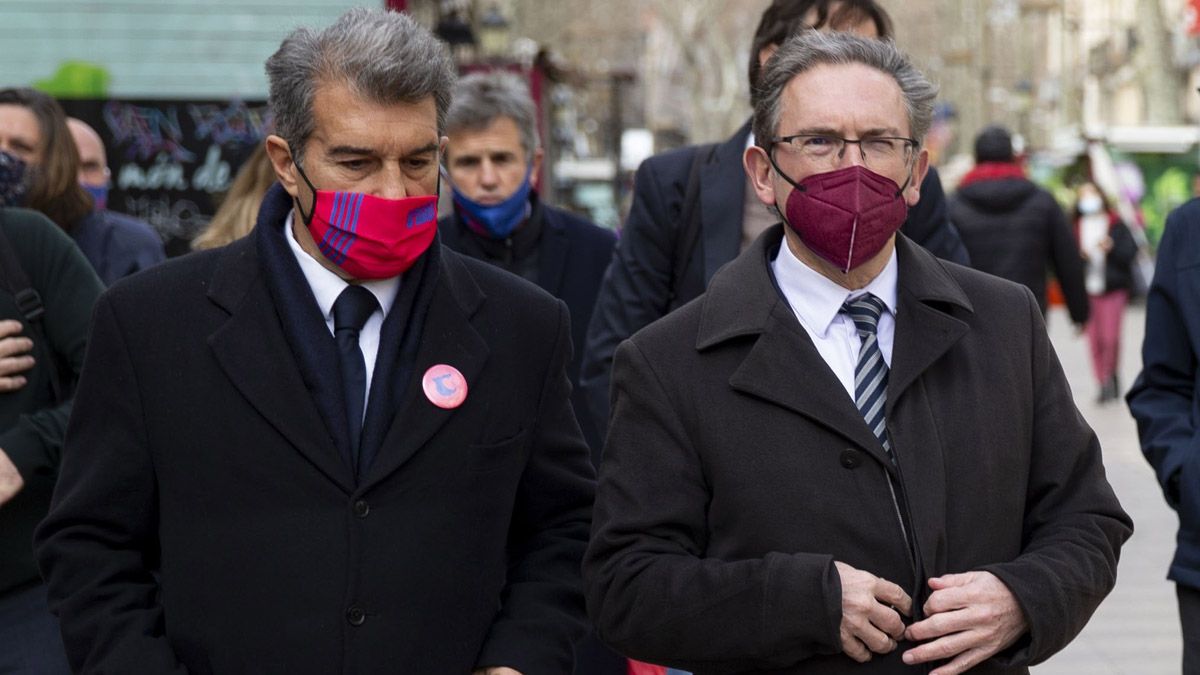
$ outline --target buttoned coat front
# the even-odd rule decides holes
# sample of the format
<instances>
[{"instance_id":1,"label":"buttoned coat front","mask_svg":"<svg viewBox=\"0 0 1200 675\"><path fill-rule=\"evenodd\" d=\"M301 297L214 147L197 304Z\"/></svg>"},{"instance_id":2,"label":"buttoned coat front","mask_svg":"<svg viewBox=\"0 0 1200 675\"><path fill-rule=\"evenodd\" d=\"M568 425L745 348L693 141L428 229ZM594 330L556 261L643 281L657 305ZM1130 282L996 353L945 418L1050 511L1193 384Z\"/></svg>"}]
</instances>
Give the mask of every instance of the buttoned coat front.
<instances>
[{"instance_id":1,"label":"buttoned coat front","mask_svg":"<svg viewBox=\"0 0 1200 675\"><path fill-rule=\"evenodd\" d=\"M1030 621L1029 633L976 672L1019 673L1068 644L1114 584L1118 549L1132 528L1105 479L1098 441L1077 410L1031 294L1020 286L941 261L899 235L898 307L887 406L888 431L899 461L894 467L773 283L768 265L783 236L777 225L715 277L707 294L624 342L614 365L613 409L584 574L590 613L603 638L633 657L705 673L913 673L899 658L908 645L861 666L840 653L841 595L835 559L902 585L919 608L928 596L926 581L937 574L989 570L1009 586ZM916 549L910 557L901 519L915 532ZM888 474L899 488L893 499Z\"/></svg>"},{"instance_id":2,"label":"buttoned coat front","mask_svg":"<svg viewBox=\"0 0 1200 675\"><path fill-rule=\"evenodd\" d=\"M444 248L408 378L397 378L400 401L374 460L358 479L338 450L288 342L256 233L223 249L189 255L117 284L99 302L51 514L38 531L39 557L74 669L86 673L467 673L479 666L508 665L528 674L558 675L571 669L571 644L585 628L578 568L586 540L593 484L589 455L568 404L569 322L565 306L534 285ZM424 394L423 373L439 363L455 367L464 377L469 392L459 407L439 408ZM292 201L277 187L265 203L257 228L280 228ZM310 296L317 329L305 339L332 341Z\"/></svg>"}]
</instances>

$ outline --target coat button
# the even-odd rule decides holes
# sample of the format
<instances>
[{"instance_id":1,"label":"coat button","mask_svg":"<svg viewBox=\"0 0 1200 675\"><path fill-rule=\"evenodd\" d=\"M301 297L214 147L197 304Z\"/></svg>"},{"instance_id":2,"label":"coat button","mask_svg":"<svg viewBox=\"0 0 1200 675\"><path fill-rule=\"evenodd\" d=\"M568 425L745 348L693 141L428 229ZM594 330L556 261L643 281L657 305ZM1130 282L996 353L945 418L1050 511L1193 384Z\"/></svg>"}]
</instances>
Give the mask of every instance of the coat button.
<instances>
[{"instance_id":1,"label":"coat button","mask_svg":"<svg viewBox=\"0 0 1200 675\"><path fill-rule=\"evenodd\" d=\"M358 607L352 607L348 609L346 614L348 622L353 626L361 626L365 621L366 615L365 611Z\"/></svg>"},{"instance_id":2,"label":"coat button","mask_svg":"<svg viewBox=\"0 0 1200 675\"><path fill-rule=\"evenodd\" d=\"M353 505L353 511L356 516L360 518L364 518L369 514L370 510L369 504L364 500L358 500Z\"/></svg>"},{"instance_id":3,"label":"coat button","mask_svg":"<svg viewBox=\"0 0 1200 675\"><path fill-rule=\"evenodd\" d=\"M839 460L842 466L847 469L852 470L857 468L862 465L861 453L855 449L847 448L841 452Z\"/></svg>"}]
</instances>

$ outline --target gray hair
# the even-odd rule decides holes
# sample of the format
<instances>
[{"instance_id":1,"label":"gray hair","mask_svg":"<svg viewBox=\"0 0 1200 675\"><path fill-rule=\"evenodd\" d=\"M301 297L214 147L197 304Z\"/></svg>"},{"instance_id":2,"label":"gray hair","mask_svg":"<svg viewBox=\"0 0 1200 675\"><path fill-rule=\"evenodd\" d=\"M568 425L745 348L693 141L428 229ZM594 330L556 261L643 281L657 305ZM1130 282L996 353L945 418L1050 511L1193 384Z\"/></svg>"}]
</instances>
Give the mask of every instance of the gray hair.
<instances>
[{"instance_id":1,"label":"gray hair","mask_svg":"<svg viewBox=\"0 0 1200 675\"><path fill-rule=\"evenodd\" d=\"M863 38L848 33L807 31L796 35L784 42L768 62L760 80L753 117L753 129L757 145L769 151L769 141L778 134L784 89L793 78L820 65L838 65L861 64L874 68L892 77L900 88L906 105L911 137L921 145L932 123L934 103L938 90L895 45L893 41ZM810 92L805 95L819 96L821 92Z\"/></svg>"},{"instance_id":2,"label":"gray hair","mask_svg":"<svg viewBox=\"0 0 1200 675\"><path fill-rule=\"evenodd\" d=\"M265 63L269 84L269 103L277 133L287 141L295 159L299 160L314 126L313 107L316 88L326 84L344 84L361 97L381 104L416 103L432 96L436 104L438 133L442 135L456 75L454 65L445 46L428 31L405 14L378 9L358 7L347 11L330 26L319 32L299 27L285 38L278 49Z\"/></svg>"},{"instance_id":3,"label":"gray hair","mask_svg":"<svg viewBox=\"0 0 1200 675\"><path fill-rule=\"evenodd\" d=\"M447 116L446 124L447 134L452 136L455 131L465 130L474 131L484 129L499 118L508 117L515 123L520 133L522 146L529 159L538 145L536 127L536 110L527 84L515 74L503 72L469 74L460 80L454 90L453 100Z\"/></svg>"}]
</instances>

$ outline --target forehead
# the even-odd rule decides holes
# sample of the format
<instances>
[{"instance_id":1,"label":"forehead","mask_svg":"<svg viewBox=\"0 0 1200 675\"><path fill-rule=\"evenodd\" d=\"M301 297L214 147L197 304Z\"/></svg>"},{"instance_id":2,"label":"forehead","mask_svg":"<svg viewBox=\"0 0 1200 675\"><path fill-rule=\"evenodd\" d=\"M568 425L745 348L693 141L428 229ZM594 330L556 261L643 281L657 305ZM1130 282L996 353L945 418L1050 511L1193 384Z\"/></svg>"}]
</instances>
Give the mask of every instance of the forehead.
<instances>
[{"instance_id":1,"label":"forehead","mask_svg":"<svg viewBox=\"0 0 1200 675\"><path fill-rule=\"evenodd\" d=\"M36 145L40 143L40 130L37 119L34 113L26 107L15 104L0 104L0 136L9 137L19 137L26 141Z\"/></svg>"},{"instance_id":2,"label":"forehead","mask_svg":"<svg viewBox=\"0 0 1200 675\"><path fill-rule=\"evenodd\" d=\"M382 154L406 152L439 141L436 104L432 96L416 102L381 103L361 96L343 84L322 84L315 90L313 107L314 129L312 139L330 146L349 146L373 150Z\"/></svg>"},{"instance_id":3,"label":"forehead","mask_svg":"<svg viewBox=\"0 0 1200 675\"><path fill-rule=\"evenodd\" d=\"M102 160L104 155L102 144L100 140L95 133L77 124L68 122L68 126L83 162Z\"/></svg>"},{"instance_id":4,"label":"forehead","mask_svg":"<svg viewBox=\"0 0 1200 675\"><path fill-rule=\"evenodd\" d=\"M827 129L849 134L872 129L893 131L906 136L911 133L902 91L892 76L864 64L821 64L796 76L788 83L783 93L778 133L784 135L802 130Z\"/></svg>"},{"instance_id":5,"label":"forehead","mask_svg":"<svg viewBox=\"0 0 1200 675\"><path fill-rule=\"evenodd\" d=\"M500 151L520 152L522 150L520 129L512 118L505 116L499 116L490 121L486 126L477 128L464 128L450 131L447 149L448 153Z\"/></svg>"}]
</instances>

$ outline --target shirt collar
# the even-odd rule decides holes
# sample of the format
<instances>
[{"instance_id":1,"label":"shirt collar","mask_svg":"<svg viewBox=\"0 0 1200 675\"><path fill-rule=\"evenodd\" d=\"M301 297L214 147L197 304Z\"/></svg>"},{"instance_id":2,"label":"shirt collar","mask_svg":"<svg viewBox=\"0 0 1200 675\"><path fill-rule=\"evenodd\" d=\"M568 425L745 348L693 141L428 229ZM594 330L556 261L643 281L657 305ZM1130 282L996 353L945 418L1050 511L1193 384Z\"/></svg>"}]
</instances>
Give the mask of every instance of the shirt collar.
<instances>
[{"instance_id":1,"label":"shirt collar","mask_svg":"<svg viewBox=\"0 0 1200 675\"><path fill-rule=\"evenodd\" d=\"M787 244L786 232L773 265L780 289L800 321L812 332L823 339L846 301L870 293L881 300L894 317L897 311L897 284L898 272L897 255L894 248L884 269L862 289L850 291L817 272L796 257Z\"/></svg>"},{"instance_id":2,"label":"shirt collar","mask_svg":"<svg viewBox=\"0 0 1200 675\"><path fill-rule=\"evenodd\" d=\"M326 268L300 247L293 234L294 210L289 212L284 224L286 239L317 301L320 310L326 321L331 321L333 304L349 283ZM357 284L369 291L376 297L385 319L394 303L400 283L400 276L390 278L377 280L364 280Z\"/></svg>"}]
</instances>

